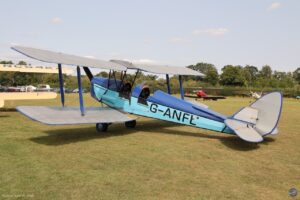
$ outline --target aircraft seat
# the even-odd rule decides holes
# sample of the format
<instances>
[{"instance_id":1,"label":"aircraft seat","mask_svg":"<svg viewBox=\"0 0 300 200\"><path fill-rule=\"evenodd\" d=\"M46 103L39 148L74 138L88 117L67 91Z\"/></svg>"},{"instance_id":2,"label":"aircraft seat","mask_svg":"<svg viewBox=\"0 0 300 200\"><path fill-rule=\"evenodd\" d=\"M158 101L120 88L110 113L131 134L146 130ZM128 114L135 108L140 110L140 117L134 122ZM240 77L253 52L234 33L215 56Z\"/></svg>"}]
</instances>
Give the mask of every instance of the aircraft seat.
<instances>
[{"instance_id":1,"label":"aircraft seat","mask_svg":"<svg viewBox=\"0 0 300 200\"><path fill-rule=\"evenodd\" d=\"M133 91L132 96L138 98L138 103L144 104L147 105L147 99L150 95L150 90L148 86L143 84L136 86Z\"/></svg>"},{"instance_id":2,"label":"aircraft seat","mask_svg":"<svg viewBox=\"0 0 300 200\"><path fill-rule=\"evenodd\" d=\"M132 88L132 86L130 82L127 82L123 83L121 87L119 92L119 96L124 98L129 99Z\"/></svg>"}]
</instances>

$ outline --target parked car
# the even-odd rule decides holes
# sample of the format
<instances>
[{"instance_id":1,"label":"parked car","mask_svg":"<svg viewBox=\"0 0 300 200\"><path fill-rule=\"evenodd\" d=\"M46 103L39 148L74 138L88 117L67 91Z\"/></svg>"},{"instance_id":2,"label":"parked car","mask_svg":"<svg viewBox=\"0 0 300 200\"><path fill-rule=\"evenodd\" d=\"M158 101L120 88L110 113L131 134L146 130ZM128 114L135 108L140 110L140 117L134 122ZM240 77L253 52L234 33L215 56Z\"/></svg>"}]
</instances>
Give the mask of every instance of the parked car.
<instances>
[{"instance_id":1,"label":"parked car","mask_svg":"<svg viewBox=\"0 0 300 200\"><path fill-rule=\"evenodd\" d=\"M7 91L7 87L1 86L0 84L0 92L6 92Z\"/></svg>"},{"instance_id":2,"label":"parked car","mask_svg":"<svg viewBox=\"0 0 300 200\"><path fill-rule=\"evenodd\" d=\"M21 92L21 88L19 87L8 87L7 90L7 92Z\"/></svg>"},{"instance_id":3,"label":"parked car","mask_svg":"<svg viewBox=\"0 0 300 200\"><path fill-rule=\"evenodd\" d=\"M72 91L74 93L78 93L79 91L79 89L77 88ZM87 91L84 89L82 89L82 92L85 93Z\"/></svg>"},{"instance_id":4,"label":"parked car","mask_svg":"<svg viewBox=\"0 0 300 200\"><path fill-rule=\"evenodd\" d=\"M36 87L32 85L27 85L29 86L25 86L26 92L31 92L36 91L37 87Z\"/></svg>"},{"instance_id":5,"label":"parked car","mask_svg":"<svg viewBox=\"0 0 300 200\"><path fill-rule=\"evenodd\" d=\"M50 85L46 84L39 84L36 90L36 91L40 91L47 92L51 91L51 89Z\"/></svg>"},{"instance_id":6,"label":"parked car","mask_svg":"<svg viewBox=\"0 0 300 200\"><path fill-rule=\"evenodd\" d=\"M19 90L22 92L32 92L36 90L37 88L31 85L27 85L29 86L21 86L17 87L21 89Z\"/></svg>"}]
</instances>

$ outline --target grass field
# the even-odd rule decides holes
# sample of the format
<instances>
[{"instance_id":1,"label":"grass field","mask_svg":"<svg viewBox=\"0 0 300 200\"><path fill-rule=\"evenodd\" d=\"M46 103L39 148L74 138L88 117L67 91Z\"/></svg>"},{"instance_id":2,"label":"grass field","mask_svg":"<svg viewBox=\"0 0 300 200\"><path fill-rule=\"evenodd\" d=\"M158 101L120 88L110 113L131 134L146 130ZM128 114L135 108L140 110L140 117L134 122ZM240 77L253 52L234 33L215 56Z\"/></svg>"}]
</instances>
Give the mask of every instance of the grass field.
<instances>
[{"instance_id":1,"label":"grass field","mask_svg":"<svg viewBox=\"0 0 300 200\"><path fill-rule=\"evenodd\" d=\"M59 105L59 99L53 100L6 102L6 106L0 113L0 199L139 199L288 199L292 199L288 194L288 190L293 187L300 189L300 101L285 98L282 117L279 124L280 133L275 137L267 137L265 142L258 144L251 144L244 142L237 137L145 118L139 118L136 129L126 129L123 124L110 125L108 133L97 133L94 125L66 126L48 126L29 120L13 109L17 105ZM238 108L249 104L250 98L230 98L214 102L206 102L211 108L225 114L233 114ZM67 95L67 104L72 105L78 104L74 95ZM96 106L96 102L86 95L85 100L87 105Z\"/></svg>"}]
</instances>

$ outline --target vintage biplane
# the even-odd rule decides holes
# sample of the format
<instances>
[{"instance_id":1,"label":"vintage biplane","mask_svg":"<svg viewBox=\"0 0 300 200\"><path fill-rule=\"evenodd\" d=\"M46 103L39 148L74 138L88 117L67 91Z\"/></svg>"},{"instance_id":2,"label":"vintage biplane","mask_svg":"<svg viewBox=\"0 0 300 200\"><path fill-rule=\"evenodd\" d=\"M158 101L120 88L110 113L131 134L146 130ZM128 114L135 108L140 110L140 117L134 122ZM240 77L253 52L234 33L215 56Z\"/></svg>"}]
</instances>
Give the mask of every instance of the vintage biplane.
<instances>
[{"instance_id":1,"label":"vintage biplane","mask_svg":"<svg viewBox=\"0 0 300 200\"><path fill-rule=\"evenodd\" d=\"M208 95L204 92L205 91L201 89L199 90L193 91L194 94L185 94L185 97L194 98L196 100L200 98L202 98L204 100L211 100L216 101L220 99L226 99L226 97L224 96L220 96Z\"/></svg>"},{"instance_id":2,"label":"vintage biplane","mask_svg":"<svg viewBox=\"0 0 300 200\"><path fill-rule=\"evenodd\" d=\"M206 106L195 104L184 100L184 92L182 76L186 75L203 76L199 72L183 67L160 66L156 65L137 64L121 60L115 60L105 61L87 58L49 51L26 47L15 46L11 48L29 57L45 62L58 64L59 77L62 107L28 106L18 106L17 110L32 119L50 125L79 124L96 124L97 131L107 131L109 125L113 123L122 122L128 127L133 128L136 124L136 118L129 117L126 113L173 122L176 123L229 134L235 134L245 141L252 142L259 142L263 141L263 137L270 134L274 135L278 133L277 126L280 116L282 107L282 96L280 92L273 92L265 95L250 105L241 109L232 116L226 116L211 110ZM77 72L80 107L70 107L64 106L65 99L63 87L63 77L61 72L63 63L65 65L76 66ZM135 77L130 83L126 78L126 74L128 70L136 70L135 76L142 71L158 74L166 74L166 79L167 93L157 89L151 96L150 89L146 84L134 85ZM91 83L91 96L97 101L107 105L107 107L84 107L81 79L81 69L82 67ZM172 96L169 81L169 75L175 75L179 77L179 81L181 98ZM90 67L110 70L108 78L98 77L94 77L89 68ZM116 77L118 70L121 74L119 78Z\"/></svg>"},{"instance_id":3,"label":"vintage biplane","mask_svg":"<svg viewBox=\"0 0 300 200\"><path fill-rule=\"evenodd\" d=\"M262 92L258 93L259 92L254 92L250 91L250 96L255 99L258 99L262 97L263 95L263 93Z\"/></svg>"}]
</instances>

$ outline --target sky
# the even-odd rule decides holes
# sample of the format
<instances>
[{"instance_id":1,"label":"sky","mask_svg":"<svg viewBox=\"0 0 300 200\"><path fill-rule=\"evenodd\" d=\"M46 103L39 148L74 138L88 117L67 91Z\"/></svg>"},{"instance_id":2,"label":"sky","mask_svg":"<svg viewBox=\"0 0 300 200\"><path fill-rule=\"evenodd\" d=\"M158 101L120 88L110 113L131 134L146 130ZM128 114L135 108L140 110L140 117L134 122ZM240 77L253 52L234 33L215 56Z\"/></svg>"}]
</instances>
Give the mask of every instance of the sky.
<instances>
[{"instance_id":1,"label":"sky","mask_svg":"<svg viewBox=\"0 0 300 200\"><path fill-rule=\"evenodd\" d=\"M284 71L293 71L300 66L300 0L283 0L279 1L267 0L181 0L125 0L96 1L91 0L73 1L52 0L47 1L33 0L0 0L0 25L1 29L0 40L0 59L7 59L15 61L22 60L35 64L36 62L21 55L9 48L13 45L20 45L33 47L107 60L112 59L124 59L139 62L146 62L179 66L185 66L201 62L213 63L220 70L225 65L229 64L236 65L254 65L258 67L268 64L275 70Z\"/></svg>"}]
</instances>

